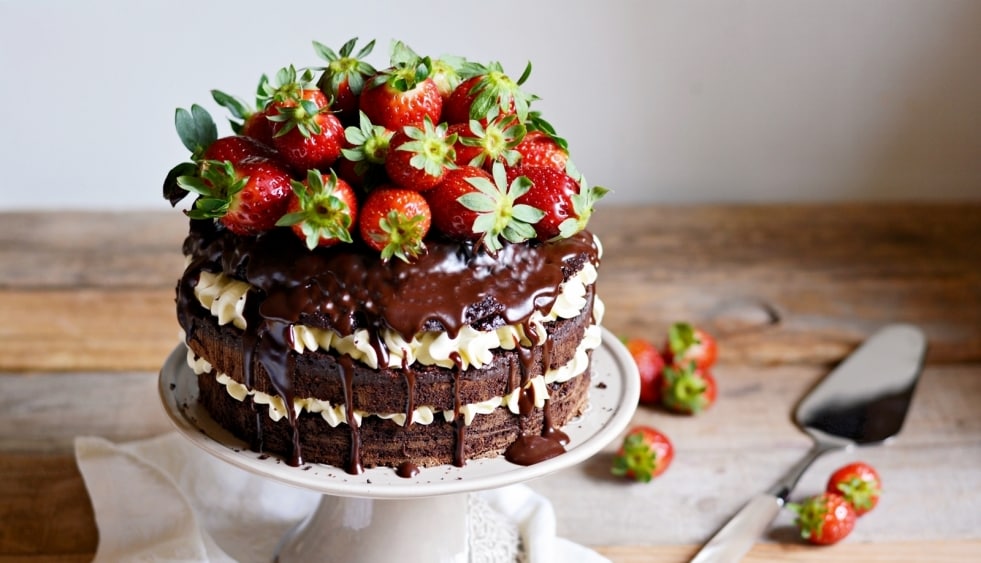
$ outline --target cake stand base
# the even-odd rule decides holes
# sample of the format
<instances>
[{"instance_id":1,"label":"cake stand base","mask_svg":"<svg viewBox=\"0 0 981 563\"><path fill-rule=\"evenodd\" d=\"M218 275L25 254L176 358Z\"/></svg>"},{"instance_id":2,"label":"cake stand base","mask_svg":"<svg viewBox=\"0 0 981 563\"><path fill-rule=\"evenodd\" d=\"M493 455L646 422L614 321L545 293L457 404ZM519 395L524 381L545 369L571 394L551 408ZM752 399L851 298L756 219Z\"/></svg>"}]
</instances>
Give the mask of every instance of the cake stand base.
<instances>
[{"instance_id":1,"label":"cake stand base","mask_svg":"<svg viewBox=\"0 0 981 563\"><path fill-rule=\"evenodd\" d=\"M467 563L469 559L468 494L449 494L440 496L397 500L391 500L324 495L315 511L286 535L278 546L275 560L279 563L295 563L326 560L341 562L356 561L413 561L437 563Z\"/></svg>"}]
</instances>

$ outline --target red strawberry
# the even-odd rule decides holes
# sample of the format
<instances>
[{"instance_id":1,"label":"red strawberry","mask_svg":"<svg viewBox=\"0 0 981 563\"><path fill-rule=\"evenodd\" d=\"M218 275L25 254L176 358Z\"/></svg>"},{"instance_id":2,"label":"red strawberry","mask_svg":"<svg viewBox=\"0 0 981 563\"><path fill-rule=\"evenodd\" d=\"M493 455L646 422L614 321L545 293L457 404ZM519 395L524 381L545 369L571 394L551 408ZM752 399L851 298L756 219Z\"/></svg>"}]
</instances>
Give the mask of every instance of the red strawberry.
<instances>
[{"instance_id":1,"label":"red strawberry","mask_svg":"<svg viewBox=\"0 0 981 563\"><path fill-rule=\"evenodd\" d=\"M428 232L431 224L430 209L424 197L417 191L387 186L381 186L372 190L362 204L360 215L359 230L362 239L372 248L379 251L383 260L387 261L394 256L404 261L409 262L425 252L424 238Z\"/></svg>"},{"instance_id":2,"label":"red strawberry","mask_svg":"<svg viewBox=\"0 0 981 563\"><path fill-rule=\"evenodd\" d=\"M674 453L671 441L661 432L653 428L645 426L638 426L633 428L627 433L621 446L614 456L611 472L615 475L632 479L643 482L648 482L663 473L672 462Z\"/></svg>"},{"instance_id":3,"label":"red strawberry","mask_svg":"<svg viewBox=\"0 0 981 563\"><path fill-rule=\"evenodd\" d=\"M515 202L531 187L527 179L520 178L508 183L503 165L495 162L492 175L479 168L467 166L448 171L440 184L426 193L433 215L433 222L437 229L448 237L462 241L472 241L494 253L502 248L501 238L513 243L523 242L535 236L533 224L541 219L543 214L541 210Z\"/></svg>"},{"instance_id":4,"label":"red strawberry","mask_svg":"<svg viewBox=\"0 0 981 563\"><path fill-rule=\"evenodd\" d=\"M455 166L454 159L455 153L453 147L457 137L447 134L447 124L434 126L427 116L422 127L407 126L396 132L392 137L385 161L385 169L391 181L402 187L419 191L427 190L437 185L449 168Z\"/></svg>"},{"instance_id":5,"label":"red strawberry","mask_svg":"<svg viewBox=\"0 0 981 563\"><path fill-rule=\"evenodd\" d=\"M841 495L830 493L825 493L808 498L802 503L788 503L787 507L796 514L795 522L803 538L813 544L822 545L828 545L836 543L850 534L854 527L856 519L856 515L852 507Z\"/></svg>"},{"instance_id":6,"label":"red strawberry","mask_svg":"<svg viewBox=\"0 0 981 563\"><path fill-rule=\"evenodd\" d=\"M293 193L286 214L277 221L276 226L290 226L295 234L312 250L318 246L331 246L340 242L353 242L350 233L354 227L357 216L357 198L351 186L334 174L324 175L316 170L310 170L305 182L292 181Z\"/></svg>"},{"instance_id":7,"label":"red strawberry","mask_svg":"<svg viewBox=\"0 0 981 563\"><path fill-rule=\"evenodd\" d=\"M541 131L536 130L528 132L524 138L514 149L521 154L521 166L548 166L564 172L568 161L568 151L552 137Z\"/></svg>"},{"instance_id":8,"label":"red strawberry","mask_svg":"<svg viewBox=\"0 0 981 563\"><path fill-rule=\"evenodd\" d=\"M236 134L253 138L267 145L272 146L272 128L265 112L266 99L264 95L268 82L266 75L261 75L257 91L257 99L254 106L235 97L218 90L211 90L212 96L216 103L229 110L234 119L229 119L232 129Z\"/></svg>"},{"instance_id":9,"label":"red strawberry","mask_svg":"<svg viewBox=\"0 0 981 563\"><path fill-rule=\"evenodd\" d=\"M235 164L251 157L259 157L274 160L278 159L278 155L272 147L266 145L254 138L246 136L230 136L218 139L209 146L201 156L201 160L229 161Z\"/></svg>"},{"instance_id":10,"label":"red strawberry","mask_svg":"<svg viewBox=\"0 0 981 563\"><path fill-rule=\"evenodd\" d=\"M392 67L380 72L369 80L362 92L359 101L359 106L368 116L372 123L397 131L408 125L421 126L427 116L433 123L439 123L442 111L443 101L437 86L429 76L431 72L431 62L428 58L421 58L399 41L393 45Z\"/></svg>"},{"instance_id":11,"label":"red strawberry","mask_svg":"<svg viewBox=\"0 0 981 563\"><path fill-rule=\"evenodd\" d=\"M279 102L273 102L268 112L269 118L273 123L273 144L291 169L298 172L314 169L325 170L340 157L344 134L343 127L337 117L330 113L327 100L323 93L316 89L303 89L298 99L289 99Z\"/></svg>"},{"instance_id":12,"label":"red strawberry","mask_svg":"<svg viewBox=\"0 0 981 563\"><path fill-rule=\"evenodd\" d=\"M715 379L709 371L696 369L693 364L687 367L669 366L664 369L662 383L662 405L670 411L682 414L697 414L707 409L715 402L717 395L717 387Z\"/></svg>"},{"instance_id":13,"label":"red strawberry","mask_svg":"<svg viewBox=\"0 0 981 563\"><path fill-rule=\"evenodd\" d=\"M233 165L231 162L203 161L200 176L182 176L176 180L181 187L200 196L187 215L193 219L216 218L231 231L240 235L250 236L272 229L278 220L286 211L291 193L290 177L286 170L272 160L252 157Z\"/></svg>"},{"instance_id":14,"label":"red strawberry","mask_svg":"<svg viewBox=\"0 0 981 563\"><path fill-rule=\"evenodd\" d=\"M842 495L849 504L851 504L857 516L861 516L875 508L881 495L882 485L878 472L869 464L862 462L854 462L837 469L830 477L825 491Z\"/></svg>"},{"instance_id":15,"label":"red strawberry","mask_svg":"<svg viewBox=\"0 0 981 563\"><path fill-rule=\"evenodd\" d=\"M567 219L574 216L573 202L572 197L579 193L580 186L573 178L563 172L547 166L519 166L508 171L509 182L518 177L526 177L532 185L530 190L520 198L520 202L533 206L544 211L546 216L534 226L538 239L544 241L557 237L560 233L560 225Z\"/></svg>"},{"instance_id":16,"label":"red strawberry","mask_svg":"<svg viewBox=\"0 0 981 563\"><path fill-rule=\"evenodd\" d=\"M460 70L466 61L461 57L444 55L438 59L432 60L431 72L430 77L436 85L444 102L461 82Z\"/></svg>"},{"instance_id":17,"label":"red strawberry","mask_svg":"<svg viewBox=\"0 0 981 563\"><path fill-rule=\"evenodd\" d=\"M494 117L485 127L478 120L472 120L468 123L451 124L448 129L449 134L458 134L454 147L456 154L455 164L462 166L467 165L491 169L493 162L503 162L509 166L516 166L521 154L515 150L525 133L525 129L513 115Z\"/></svg>"},{"instance_id":18,"label":"red strawberry","mask_svg":"<svg viewBox=\"0 0 981 563\"><path fill-rule=\"evenodd\" d=\"M689 323L677 322L669 328L667 341L665 345L665 359L666 363L678 366L685 366L694 361L697 369L707 369L714 365L717 357L717 342L711 335L700 328L696 327Z\"/></svg>"},{"instance_id":19,"label":"red strawberry","mask_svg":"<svg viewBox=\"0 0 981 563\"><path fill-rule=\"evenodd\" d=\"M474 76L460 83L446 101L443 120L452 123L468 123L472 118L486 124L489 114L496 109L501 115L516 114L523 124L527 118L530 103L537 98L524 92L520 87L532 72L530 62L526 67L524 72L517 82L504 73L500 63L494 62L487 66L471 63L464 65L464 72Z\"/></svg>"},{"instance_id":20,"label":"red strawberry","mask_svg":"<svg viewBox=\"0 0 981 563\"><path fill-rule=\"evenodd\" d=\"M532 184L532 188L518 201L542 210L545 214L542 220L535 225L536 236L540 240L545 241L557 238L567 238L584 229L593 211L593 205L609 191L601 186L589 187L585 180L569 162L565 173L549 166L519 166L508 171L509 180L524 175Z\"/></svg>"},{"instance_id":21,"label":"red strawberry","mask_svg":"<svg viewBox=\"0 0 981 563\"><path fill-rule=\"evenodd\" d=\"M624 344L631 355L638 369L640 381L640 394L639 403L648 405L659 404L661 399L664 362L660 352L654 344L645 338L632 337L624 340Z\"/></svg>"},{"instance_id":22,"label":"red strawberry","mask_svg":"<svg viewBox=\"0 0 981 563\"><path fill-rule=\"evenodd\" d=\"M329 97L331 110L341 120L346 123L356 123L358 100L367 79L377 73L376 69L362 59L370 55L375 43L373 39L355 55L351 56L358 38L354 38L345 43L337 53L321 43L313 41L314 48L318 55L328 62L318 83L318 87Z\"/></svg>"}]
</instances>

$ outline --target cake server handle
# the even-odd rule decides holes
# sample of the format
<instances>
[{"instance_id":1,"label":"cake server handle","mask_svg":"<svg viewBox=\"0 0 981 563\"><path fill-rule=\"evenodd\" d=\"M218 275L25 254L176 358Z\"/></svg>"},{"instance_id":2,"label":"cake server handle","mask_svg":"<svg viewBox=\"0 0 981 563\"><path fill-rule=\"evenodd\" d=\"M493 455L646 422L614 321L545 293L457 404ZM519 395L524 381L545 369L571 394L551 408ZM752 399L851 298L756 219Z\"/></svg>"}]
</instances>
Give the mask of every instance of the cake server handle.
<instances>
[{"instance_id":1,"label":"cake server handle","mask_svg":"<svg viewBox=\"0 0 981 563\"><path fill-rule=\"evenodd\" d=\"M783 499L775 495L767 493L760 493L755 496L708 541L690 562L693 563L730 563L738 561L751 549L757 540L766 530L779 512L784 503Z\"/></svg>"}]
</instances>

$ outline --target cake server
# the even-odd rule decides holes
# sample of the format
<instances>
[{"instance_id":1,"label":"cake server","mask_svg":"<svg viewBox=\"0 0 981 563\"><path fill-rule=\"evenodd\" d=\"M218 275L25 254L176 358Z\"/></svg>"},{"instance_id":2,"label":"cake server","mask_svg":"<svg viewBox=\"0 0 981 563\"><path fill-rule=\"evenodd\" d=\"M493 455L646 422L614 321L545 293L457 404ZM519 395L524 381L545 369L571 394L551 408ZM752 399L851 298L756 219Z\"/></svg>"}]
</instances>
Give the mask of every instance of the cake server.
<instances>
[{"instance_id":1,"label":"cake server","mask_svg":"<svg viewBox=\"0 0 981 563\"><path fill-rule=\"evenodd\" d=\"M782 479L765 492L755 496L706 543L693 559L692 563L731 563L740 560L767 528L786 502L796 483L813 461L825 453L853 446L881 443L897 434L901 429L921 370L926 349L926 339L919 329L911 325L893 324L876 332L811 390L798 405L794 413L795 422L814 439L814 446Z\"/></svg>"}]
</instances>

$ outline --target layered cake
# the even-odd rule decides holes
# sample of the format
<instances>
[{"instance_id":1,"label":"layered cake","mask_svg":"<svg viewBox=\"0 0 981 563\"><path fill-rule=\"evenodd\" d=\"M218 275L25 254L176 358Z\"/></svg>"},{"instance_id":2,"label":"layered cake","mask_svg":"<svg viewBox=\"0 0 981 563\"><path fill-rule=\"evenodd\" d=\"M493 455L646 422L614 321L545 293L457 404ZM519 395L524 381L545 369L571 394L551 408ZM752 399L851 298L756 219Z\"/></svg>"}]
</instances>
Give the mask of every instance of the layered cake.
<instances>
[{"instance_id":1,"label":"layered cake","mask_svg":"<svg viewBox=\"0 0 981 563\"><path fill-rule=\"evenodd\" d=\"M177 317L185 335L188 361L198 379L199 400L216 422L260 451L281 456L290 464L327 463L357 474L365 467L390 466L406 477L422 466L465 463L468 459L503 455L514 463L529 464L561 454L568 439L560 428L588 407L592 352L600 345L602 308L595 286L601 253L598 240L585 228L595 202L606 190L588 185L569 160L567 145L530 105L536 98L521 89L528 72L515 82L495 63L483 65L452 58L421 57L400 42L393 43L389 66L379 71L365 61L373 42L354 54L354 39L337 51L314 43L326 65L297 69L291 66L260 82L258 101L252 105L215 90L214 100L232 110L234 135L219 138L209 114L198 106L176 112L178 133L193 156L169 173L163 190L172 203L194 194L188 210L190 228L183 249L188 264L177 285Z\"/></svg>"}]
</instances>

